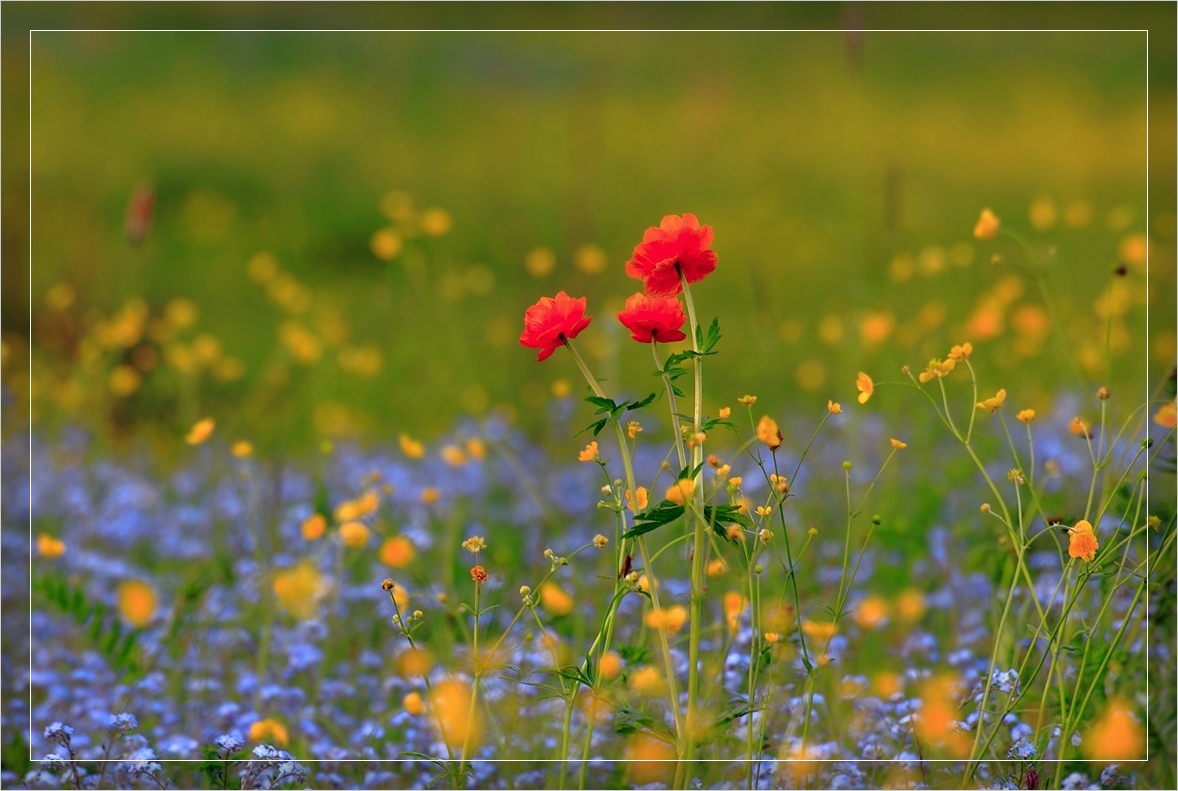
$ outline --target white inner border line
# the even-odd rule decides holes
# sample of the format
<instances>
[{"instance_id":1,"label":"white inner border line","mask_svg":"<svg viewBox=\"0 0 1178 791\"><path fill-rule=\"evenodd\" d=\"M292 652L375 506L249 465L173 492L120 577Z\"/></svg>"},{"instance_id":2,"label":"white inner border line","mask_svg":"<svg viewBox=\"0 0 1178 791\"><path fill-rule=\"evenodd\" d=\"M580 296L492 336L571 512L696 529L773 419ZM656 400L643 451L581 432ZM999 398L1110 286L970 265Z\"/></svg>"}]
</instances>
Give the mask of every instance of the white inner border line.
<instances>
[{"instance_id":1,"label":"white inner border line","mask_svg":"<svg viewBox=\"0 0 1178 791\"><path fill-rule=\"evenodd\" d=\"M41 760L33 757L33 203L33 33L1145 33L1145 285L1150 287L1150 28L869 28L847 27L825 28L674 28L658 29L636 28L204 28L101 28L37 27L28 30L28 759L31 764L41 764ZM731 764L750 763L775 763L966 764L967 758L927 758L916 760L900 758L758 758L754 759L696 758L694 762ZM426 763L422 758L348 758L341 760L318 758L295 758L301 764L399 764ZM1145 595L1145 726L1150 722L1150 595ZM469 764L509 764L562 763L562 758L468 758ZM1145 300L1145 403L1150 403L1150 302ZM154 764L206 763L205 758L154 758ZM649 763L644 759L590 758L588 763ZM75 761L83 764L129 763L127 758L99 758ZM1117 762L1123 764L1147 763L1150 759L1150 739L1146 729L1145 757ZM1145 502L1149 510L1150 491L1149 459L1146 455ZM1073 758L1038 759L1039 764L1073 763ZM1150 580L1150 551L1146 542L1145 579ZM1146 409L1145 435L1149 437L1149 409ZM580 758L570 758L571 762L583 763Z\"/></svg>"}]
</instances>

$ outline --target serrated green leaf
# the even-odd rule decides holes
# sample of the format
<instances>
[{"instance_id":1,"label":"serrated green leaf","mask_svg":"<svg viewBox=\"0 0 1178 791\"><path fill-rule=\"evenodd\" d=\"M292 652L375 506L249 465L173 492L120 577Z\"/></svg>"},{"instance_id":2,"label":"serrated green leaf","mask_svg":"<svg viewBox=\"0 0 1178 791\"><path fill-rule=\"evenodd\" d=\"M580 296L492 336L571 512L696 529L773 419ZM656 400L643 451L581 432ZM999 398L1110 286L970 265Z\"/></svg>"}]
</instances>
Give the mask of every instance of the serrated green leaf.
<instances>
[{"instance_id":1,"label":"serrated green leaf","mask_svg":"<svg viewBox=\"0 0 1178 791\"><path fill-rule=\"evenodd\" d=\"M617 404L613 400L606 397L601 397L593 395L586 398L584 400L591 404L600 408L600 410L611 411L617 408Z\"/></svg>"},{"instance_id":2,"label":"serrated green leaf","mask_svg":"<svg viewBox=\"0 0 1178 791\"><path fill-rule=\"evenodd\" d=\"M710 353L721 339L718 318L714 318L711 323L707 331L706 335L699 344L704 354ZM697 333L701 328L697 327Z\"/></svg>"},{"instance_id":3,"label":"serrated green leaf","mask_svg":"<svg viewBox=\"0 0 1178 791\"><path fill-rule=\"evenodd\" d=\"M656 393L652 393L640 400L632 402L629 406L629 410L636 410L647 406L654 401L656 397Z\"/></svg>"}]
</instances>

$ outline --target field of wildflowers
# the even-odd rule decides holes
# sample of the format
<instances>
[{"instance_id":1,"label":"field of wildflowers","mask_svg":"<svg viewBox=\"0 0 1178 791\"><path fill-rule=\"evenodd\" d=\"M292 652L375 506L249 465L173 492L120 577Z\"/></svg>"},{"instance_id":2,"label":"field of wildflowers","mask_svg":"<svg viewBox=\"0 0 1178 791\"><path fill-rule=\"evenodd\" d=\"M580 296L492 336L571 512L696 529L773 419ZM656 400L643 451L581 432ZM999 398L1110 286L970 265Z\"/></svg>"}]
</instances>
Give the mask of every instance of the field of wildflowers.
<instances>
[{"instance_id":1,"label":"field of wildflowers","mask_svg":"<svg viewBox=\"0 0 1178 791\"><path fill-rule=\"evenodd\" d=\"M4 320L2 785L7 788L1169 788L1176 781L1175 205L1147 207L1141 151L1092 141L1138 139L1148 123L1128 66L1140 42L1111 39L1093 66L1085 47L1065 34L1011 46L985 34L956 39L801 34L780 54L781 39L161 36L44 34L33 42L32 266L27 326ZM828 84L757 105L768 67L828 69ZM1055 76L1008 99L994 96L967 76L980 62L997 82L1032 65ZM709 67L690 65L677 86L663 60L671 45L709 40ZM1004 115L1000 125L976 129L977 108ZM797 112L814 112L818 130L798 130ZM168 46L157 72L133 71ZM878 122L879 139L868 140L856 124Z\"/></svg>"}]
</instances>

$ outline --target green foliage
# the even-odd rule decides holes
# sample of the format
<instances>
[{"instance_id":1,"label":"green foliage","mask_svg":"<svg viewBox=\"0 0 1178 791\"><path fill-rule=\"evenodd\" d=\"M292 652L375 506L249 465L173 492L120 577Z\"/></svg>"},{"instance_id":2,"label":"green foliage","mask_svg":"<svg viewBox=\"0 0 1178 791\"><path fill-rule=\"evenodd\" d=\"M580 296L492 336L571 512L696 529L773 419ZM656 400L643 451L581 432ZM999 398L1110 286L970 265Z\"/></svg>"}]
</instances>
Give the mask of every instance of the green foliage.
<instances>
[{"instance_id":1,"label":"green foliage","mask_svg":"<svg viewBox=\"0 0 1178 791\"><path fill-rule=\"evenodd\" d=\"M626 412L640 409L655 401L656 394L652 393L645 398L638 400L625 401L619 404L609 398L596 396L589 396L584 400L597 407L594 415L603 415L603 417L581 430L579 434L591 429L595 437L610 423L619 421Z\"/></svg>"},{"instance_id":2,"label":"green foliage","mask_svg":"<svg viewBox=\"0 0 1178 791\"><path fill-rule=\"evenodd\" d=\"M41 596L44 601L71 617L79 627L84 627L84 631L91 643L110 663L112 668L123 674L128 681L136 679L143 673L137 642L140 630L126 627L115 613L103 603L90 600L82 589L57 574L43 574L34 577L33 587L35 594Z\"/></svg>"},{"instance_id":3,"label":"green foliage","mask_svg":"<svg viewBox=\"0 0 1178 791\"><path fill-rule=\"evenodd\" d=\"M30 759L30 747L26 742L21 729L17 728L6 731L12 737L4 741L0 749L0 767L5 771L9 771L22 779L32 766Z\"/></svg>"},{"instance_id":4,"label":"green foliage","mask_svg":"<svg viewBox=\"0 0 1178 791\"><path fill-rule=\"evenodd\" d=\"M676 742L674 731L663 722L640 710L629 706L623 705L616 710L615 732L624 735L640 732L644 732L674 746Z\"/></svg>"}]
</instances>

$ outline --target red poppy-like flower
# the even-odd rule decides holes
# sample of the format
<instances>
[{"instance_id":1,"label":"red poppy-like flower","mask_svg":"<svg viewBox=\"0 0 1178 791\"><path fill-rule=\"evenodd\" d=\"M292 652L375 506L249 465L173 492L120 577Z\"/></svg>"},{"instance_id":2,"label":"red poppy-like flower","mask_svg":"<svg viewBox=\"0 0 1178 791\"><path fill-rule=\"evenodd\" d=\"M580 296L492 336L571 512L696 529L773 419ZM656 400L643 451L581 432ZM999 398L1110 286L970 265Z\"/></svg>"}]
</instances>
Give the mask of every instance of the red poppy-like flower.
<instances>
[{"instance_id":1,"label":"red poppy-like flower","mask_svg":"<svg viewBox=\"0 0 1178 791\"><path fill-rule=\"evenodd\" d=\"M526 347L540 349L537 361L545 360L568 339L574 338L591 323L591 317L585 316L586 298L573 299L561 290L554 298L543 297L535 304L527 309L524 318L525 327L520 337L520 344Z\"/></svg>"},{"instance_id":2,"label":"red poppy-like flower","mask_svg":"<svg viewBox=\"0 0 1178 791\"><path fill-rule=\"evenodd\" d=\"M686 336L681 330L686 318L682 307L677 298L649 297L638 292L627 299L624 311L618 314L618 320L631 332L633 340L645 343L655 341L665 343L684 340Z\"/></svg>"},{"instance_id":3,"label":"red poppy-like flower","mask_svg":"<svg viewBox=\"0 0 1178 791\"><path fill-rule=\"evenodd\" d=\"M710 226L701 226L694 214L685 214L681 216L669 215L663 218L659 227L646 229L642 243L636 247L630 260L626 264L626 274L643 281L645 295L649 297L665 297L674 296L681 292L680 269L689 284L703 279L715 269L717 262L716 253L710 249L714 233Z\"/></svg>"}]
</instances>

